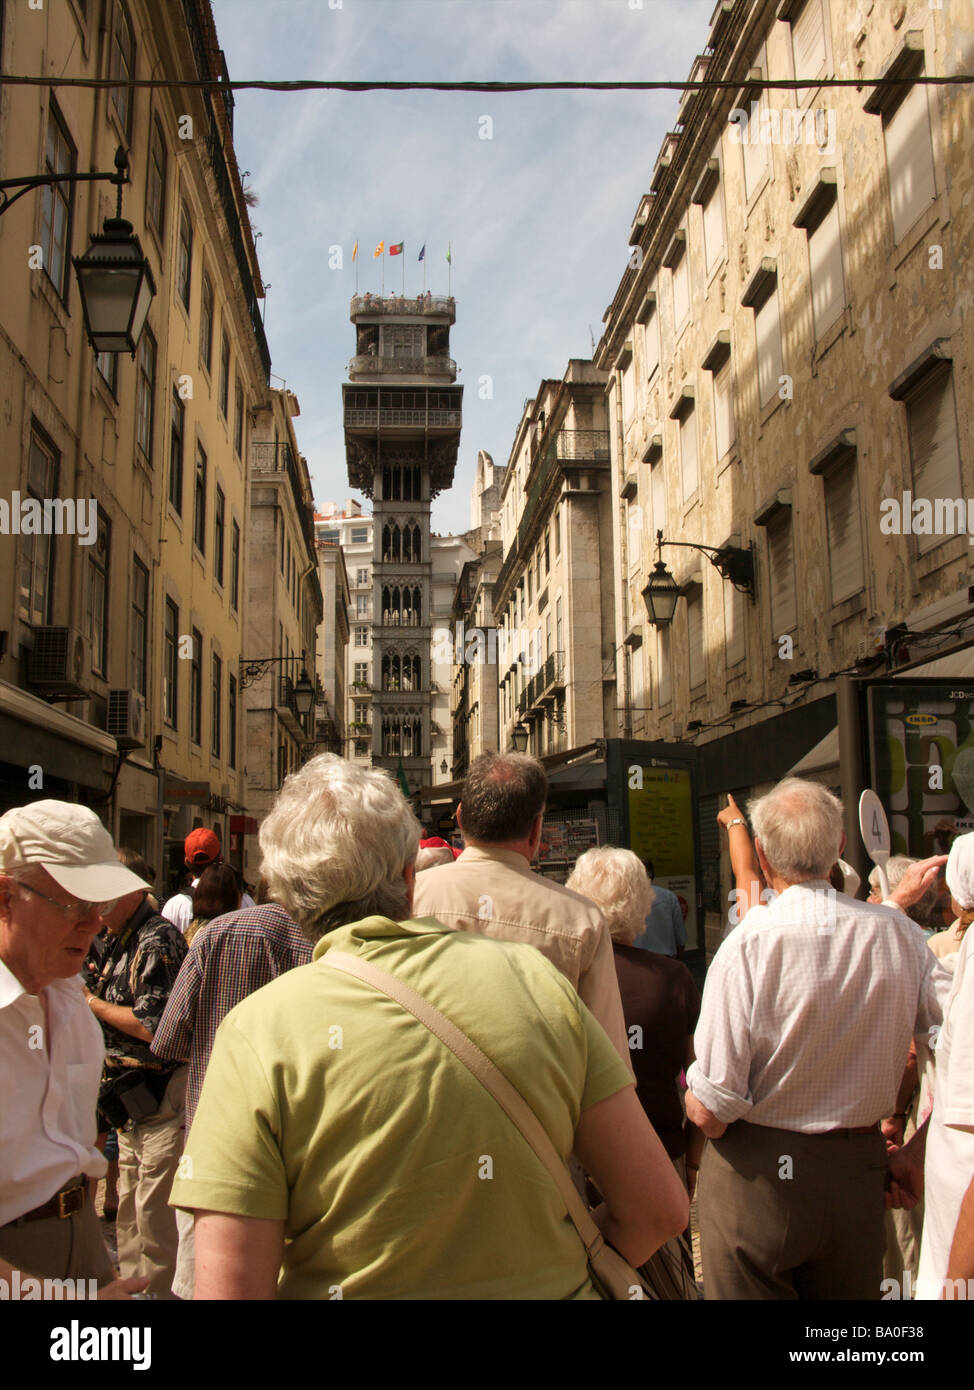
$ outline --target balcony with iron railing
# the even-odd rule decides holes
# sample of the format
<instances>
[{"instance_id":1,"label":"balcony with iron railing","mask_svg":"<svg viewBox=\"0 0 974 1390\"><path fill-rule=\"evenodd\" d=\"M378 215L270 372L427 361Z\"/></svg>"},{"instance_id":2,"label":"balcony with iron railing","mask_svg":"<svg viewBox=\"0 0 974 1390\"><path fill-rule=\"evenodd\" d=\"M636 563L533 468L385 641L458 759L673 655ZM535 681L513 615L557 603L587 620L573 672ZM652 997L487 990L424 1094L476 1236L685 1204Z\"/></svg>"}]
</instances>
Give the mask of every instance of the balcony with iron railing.
<instances>
[{"instance_id":1,"label":"balcony with iron railing","mask_svg":"<svg viewBox=\"0 0 974 1390\"><path fill-rule=\"evenodd\" d=\"M553 473L564 465L590 463L608 467L609 459L609 432L601 430L558 430L544 451L543 456L533 466L517 531L507 552L495 583L495 594L502 594L517 568L518 556L538 518L538 511L542 498L546 497Z\"/></svg>"},{"instance_id":2,"label":"balcony with iron railing","mask_svg":"<svg viewBox=\"0 0 974 1390\"><path fill-rule=\"evenodd\" d=\"M344 425L351 428L385 428L422 429L426 430L441 429L460 430L462 421L462 412L458 409L375 407L346 407L344 413Z\"/></svg>"},{"instance_id":3,"label":"balcony with iron railing","mask_svg":"<svg viewBox=\"0 0 974 1390\"><path fill-rule=\"evenodd\" d=\"M350 320L357 323L361 317L372 318L379 316L416 316L433 317L451 324L455 323L455 299L451 296L435 296L430 293L412 297L402 296L375 296L368 292L362 295L357 294L352 297L350 309Z\"/></svg>"},{"instance_id":4,"label":"balcony with iron railing","mask_svg":"<svg viewBox=\"0 0 974 1390\"><path fill-rule=\"evenodd\" d=\"M401 356L381 356L370 354L353 356L348 365L349 378L354 380L357 376L388 375L404 375L430 377L444 377L453 382L456 378L456 361L444 354L411 357Z\"/></svg>"},{"instance_id":5,"label":"balcony with iron railing","mask_svg":"<svg viewBox=\"0 0 974 1390\"><path fill-rule=\"evenodd\" d=\"M300 524L312 556L316 555L313 507L305 498L298 464L289 442L278 443L264 441L251 443L251 476L262 476L285 473L289 481L292 497Z\"/></svg>"}]
</instances>

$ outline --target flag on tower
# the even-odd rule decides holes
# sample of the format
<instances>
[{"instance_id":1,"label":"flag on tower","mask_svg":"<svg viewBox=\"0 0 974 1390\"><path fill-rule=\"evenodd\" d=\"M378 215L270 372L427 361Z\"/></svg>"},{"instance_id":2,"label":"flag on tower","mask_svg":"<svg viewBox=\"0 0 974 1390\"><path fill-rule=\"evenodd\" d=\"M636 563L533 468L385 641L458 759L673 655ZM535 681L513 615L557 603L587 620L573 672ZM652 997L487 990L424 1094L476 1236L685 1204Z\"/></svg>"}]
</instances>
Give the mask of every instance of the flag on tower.
<instances>
[{"instance_id":1,"label":"flag on tower","mask_svg":"<svg viewBox=\"0 0 974 1390\"><path fill-rule=\"evenodd\" d=\"M385 244L384 241L380 241L373 254L373 258L378 258L382 255L385 248Z\"/></svg>"},{"instance_id":2,"label":"flag on tower","mask_svg":"<svg viewBox=\"0 0 974 1390\"><path fill-rule=\"evenodd\" d=\"M400 788L405 797L409 799L410 792L404 769L402 757L400 753L397 776Z\"/></svg>"},{"instance_id":3,"label":"flag on tower","mask_svg":"<svg viewBox=\"0 0 974 1390\"><path fill-rule=\"evenodd\" d=\"M389 250L389 255L392 256L402 254L404 246L404 242L399 243L394 245L390 245Z\"/></svg>"},{"instance_id":4,"label":"flag on tower","mask_svg":"<svg viewBox=\"0 0 974 1390\"><path fill-rule=\"evenodd\" d=\"M423 261L425 258L425 242L422 247L418 257L418 261Z\"/></svg>"},{"instance_id":5,"label":"flag on tower","mask_svg":"<svg viewBox=\"0 0 974 1390\"><path fill-rule=\"evenodd\" d=\"M451 251L452 243L448 243L448 250L446 254L446 258L447 262L452 264L452 258Z\"/></svg>"},{"instance_id":6,"label":"flag on tower","mask_svg":"<svg viewBox=\"0 0 974 1390\"><path fill-rule=\"evenodd\" d=\"M358 244L358 240L356 240L354 244L351 258L354 263L357 256Z\"/></svg>"}]
</instances>

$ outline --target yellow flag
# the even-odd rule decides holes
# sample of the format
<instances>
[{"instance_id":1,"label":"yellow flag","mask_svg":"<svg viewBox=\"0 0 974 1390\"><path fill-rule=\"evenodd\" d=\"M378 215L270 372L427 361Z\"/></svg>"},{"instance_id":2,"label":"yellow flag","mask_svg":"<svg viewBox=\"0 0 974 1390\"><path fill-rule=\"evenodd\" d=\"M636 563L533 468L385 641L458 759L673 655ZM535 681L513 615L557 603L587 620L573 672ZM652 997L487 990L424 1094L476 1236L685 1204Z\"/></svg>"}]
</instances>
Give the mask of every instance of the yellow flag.
<instances>
[{"instance_id":1,"label":"yellow flag","mask_svg":"<svg viewBox=\"0 0 974 1390\"><path fill-rule=\"evenodd\" d=\"M358 241L356 240L353 247L352 256L351 258L353 262L356 259L358 247Z\"/></svg>"},{"instance_id":2,"label":"yellow flag","mask_svg":"<svg viewBox=\"0 0 974 1390\"><path fill-rule=\"evenodd\" d=\"M380 241L373 254L373 257L376 258L380 257L384 251L385 245L384 241Z\"/></svg>"}]
</instances>

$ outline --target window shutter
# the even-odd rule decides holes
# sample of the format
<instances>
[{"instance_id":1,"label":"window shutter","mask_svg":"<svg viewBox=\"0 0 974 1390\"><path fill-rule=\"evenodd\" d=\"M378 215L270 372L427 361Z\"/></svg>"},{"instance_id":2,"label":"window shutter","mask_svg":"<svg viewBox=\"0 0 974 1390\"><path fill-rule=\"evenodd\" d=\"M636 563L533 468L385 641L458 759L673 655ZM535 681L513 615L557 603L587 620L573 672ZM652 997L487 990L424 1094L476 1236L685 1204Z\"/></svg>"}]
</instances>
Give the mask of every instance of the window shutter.
<instances>
[{"instance_id":1,"label":"window shutter","mask_svg":"<svg viewBox=\"0 0 974 1390\"><path fill-rule=\"evenodd\" d=\"M696 587L688 594L687 603L689 683L691 690L704 682L705 676L702 589Z\"/></svg>"},{"instance_id":2,"label":"window shutter","mask_svg":"<svg viewBox=\"0 0 974 1390\"><path fill-rule=\"evenodd\" d=\"M791 510L784 508L767 525L771 595L772 619L775 637L789 631L796 625L797 615L794 567Z\"/></svg>"},{"instance_id":3,"label":"window shutter","mask_svg":"<svg viewBox=\"0 0 974 1390\"><path fill-rule=\"evenodd\" d=\"M670 628L657 630L658 657L657 664L657 677L658 703L663 706L670 702L672 692L671 683L670 660Z\"/></svg>"},{"instance_id":4,"label":"window shutter","mask_svg":"<svg viewBox=\"0 0 974 1390\"><path fill-rule=\"evenodd\" d=\"M936 194L927 94L923 86L914 86L885 123L884 128L894 235L894 242L899 243L916 220L935 198Z\"/></svg>"},{"instance_id":5,"label":"window shutter","mask_svg":"<svg viewBox=\"0 0 974 1390\"><path fill-rule=\"evenodd\" d=\"M653 528L654 539L656 530L666 530L666 507L665 484L662 458L653 467L651 473Z\"/></svg>"},{"instance_id":6,"label":"window shutter","mask_svg":"<svg viewBox=\"0 0 974 1390\"><path fill-rule=\"evenodd\" d=\"M725 638L725 663L728 668L743 660L745 653L744 629L745 625L744 595L726 581L723 586Z\"/></svg>"},{"instance_id":7,"label":"window shutter","mask_svg":"<svg viewBox=\"0 0 974 1390\"><path fill-rule=\"evenodd\" d=\"M685 251L679 261L673 269L672 274L674 314L674 328L678 330L682 326L689 314L689 292L688 255Z\"/></svg>"},{"instance_id":8,"label":"window shutter","mask_svg":"<svg viewBox=\"0 0 974 1390\"><path fill-rule=\"evenodd\" d=\"M783 372L782 353L776 287L755 313L755 322L758 362L759 396L762 407L778 389L779 379Z\"/></svg>"},{"instance_id":9,"label":"window shutter","mask_svg":"<svg viewBox=\"0 0 974 1390\"><path fill-rule=\"evenodd\" d=\"M839 211L837 201L832 206L815 228L809 232L809 254L812 289L812 298L816 337L820 338L842 313L845 296L840 237Z\"/></svg>"},{"instance_id":10,"label":"window shutter","mask_svg":"<svg viewBox=\"0 0 974 1390\"><path fill-rule=\"evenodd\" d=\"M947 367L928 377L919 391L907 401L907 414L915 496L930 499L959 497L963 495L961 482L955 409L951 369ZM918 552L924 554L940 543L942 538L935 535L927 536L917 535Z\"/></svg>"},{"instance_id":11,"label":"window shutter","mask_svg":"<svg viewBox=\"0 0 974 1390\"><path fill-rule=\"evenodd\" d=\"M724 367L713 376L716 454L718 461L724 457L733 444L736 436L731 362L728 360Z\"/></svg>"},{"instance_id":12,"label":"window shutter","mask_svg":"<svg viewBox=\"0 0 974 1390\"><path fill-rule=\"evenodd\" d=\"M703 220L706 266L708 273L716 263L724 246L724 233L720 185L718 181L714 187L709 197L703 206Z\"/></svg>"},{"instance_id":13,"label":"window shutter","mask_svg":"<svg viewBox=\"0 0 974 1390\"><path fill-rule=\"evenodd\" d=\"M659 366L660 355L658 314L654 306L644 327L645 357L646 364L645 371L647 380L651 377L654 371Z\"/></svg>"},{"instance_id":14,"label":"window shutter","mask_svg":"<svg viewBox=\"0 0 974 1390\"><path fill-rule=\"evenodd\" d=\"M792 42L795 74L796 78L807 77L812 78L820 76L825 66L827 54L822 0L808 0L792 25Z\"/></svg>"},{"instance_id":15,"label":"window shutter","mask_svg":"<svg viewBox=\"0 0 974 1390\"><path fill-rule=\"evenodd\" d=\"M832 603L836 604L861 590L864 583L864 559L859 523L859 506L856 462L852 459L835 467L825 478L825 502L831 582Z\"/></svg>"},{"instance_id":16,"label":"window shutter","mask_svg":"<svg viewBox=\"0 0 974 1390\"><path fill-rule=\"evenodd\" d=\"M696 414L693 408L685 412L680 421L680 442L683 500L685 503L699 487Z\"/></svg>"}]
</instances>

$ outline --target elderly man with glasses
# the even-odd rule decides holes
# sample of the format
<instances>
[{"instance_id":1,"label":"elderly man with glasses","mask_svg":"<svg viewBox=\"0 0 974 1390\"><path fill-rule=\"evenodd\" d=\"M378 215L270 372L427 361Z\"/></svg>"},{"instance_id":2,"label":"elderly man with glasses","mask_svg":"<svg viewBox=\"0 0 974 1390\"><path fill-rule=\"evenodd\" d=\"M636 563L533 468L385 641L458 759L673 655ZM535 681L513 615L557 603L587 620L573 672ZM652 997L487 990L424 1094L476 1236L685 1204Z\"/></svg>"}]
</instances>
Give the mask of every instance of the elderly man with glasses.
<instances>
[{"instance_id":1,"label":"elderly man with glasses","mask_svg":"<svg viewBox=\"0 0 974 1390\"><path fill-rule=\"evenodd\" d=\"M89 1180L105 1174L106 1162L96 1146L96 1108L104 1054L101 1032L86 1005L78 975L103 917L122 895L146 891L149 885L118 861L111 838L92 810L65 802L46 800L7 811L0 819L0 1073L4 1079L0 1115L0 1276L8 1280L15 1271L44 1281L85 1280L98 1284L102 1297L122 1297L145 1286L145 1279L116 1280L89 1196Z\"/></svg>"}]
</instances>

